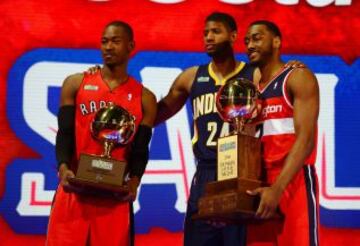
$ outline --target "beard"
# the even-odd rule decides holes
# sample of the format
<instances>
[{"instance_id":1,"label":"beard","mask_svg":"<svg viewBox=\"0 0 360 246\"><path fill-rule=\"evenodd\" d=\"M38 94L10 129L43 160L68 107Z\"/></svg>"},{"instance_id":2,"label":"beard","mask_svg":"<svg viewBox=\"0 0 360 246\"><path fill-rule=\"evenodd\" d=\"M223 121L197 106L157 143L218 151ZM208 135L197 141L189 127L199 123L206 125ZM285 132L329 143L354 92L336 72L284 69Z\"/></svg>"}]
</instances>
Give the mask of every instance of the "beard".
<instances>
[{"instance_id":1,"label":"beard","mask_svg":"<svg viewBox=\"0 0 360 246\"><path fill-rule=\"evenodd\" d=\"M262 61L258 59L259 60L249 60L249 64L255 67L260 67L262 63Z\"/></svg>"},{"instance_id":2,"label":"beard","mask_svg":"<svg viewBox=\"0 0 360 246\"><path fill-rule=\"evenodd\" d=\"M219 43L215 45L215 49L210 51L207 51L207 55L212 58L223 57L233 53L232 45L231 45L230 41L225 41L220 43Z\"/></svg>"}]
</instances>

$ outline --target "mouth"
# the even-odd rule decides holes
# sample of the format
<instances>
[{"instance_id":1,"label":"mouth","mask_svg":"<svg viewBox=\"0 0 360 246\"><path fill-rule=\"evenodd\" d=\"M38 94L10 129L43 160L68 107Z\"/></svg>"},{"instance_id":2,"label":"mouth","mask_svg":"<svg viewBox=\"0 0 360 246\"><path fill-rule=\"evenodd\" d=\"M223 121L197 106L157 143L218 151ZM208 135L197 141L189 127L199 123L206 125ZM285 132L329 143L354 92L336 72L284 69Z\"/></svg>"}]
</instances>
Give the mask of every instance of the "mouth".
<instances>
[{"instance_id":1,"label":"mouth","mask_svg":"<svg viewBox=\"0 0 360 246\"><path fill-rule=\"evenodd\" d=\"M205 48L207 51L211 51L215 49L215 44L207 44L206 43Z\"/></svg>"},{"instance_id":2,"label":"mouth","mask_svg":"<svg viewBox=\"0 0 360 246\"><path fill-rule=\"evenodd\" d=\"M107 53L103 54L104 59L111 59L115 56L112 54Z\"/></svg>"},{"instance_id":3,"label":"mouth","mask_svg":"<svg viewBox=\"0 0 360 246\"><path fill-rule=\"evenodd\" d=\"M249 53L248 51L248 56L249 60L253 60L256 59L256 58L258 54L258 52L256 51L250 51Z\"/></svg>"}]
</instances>

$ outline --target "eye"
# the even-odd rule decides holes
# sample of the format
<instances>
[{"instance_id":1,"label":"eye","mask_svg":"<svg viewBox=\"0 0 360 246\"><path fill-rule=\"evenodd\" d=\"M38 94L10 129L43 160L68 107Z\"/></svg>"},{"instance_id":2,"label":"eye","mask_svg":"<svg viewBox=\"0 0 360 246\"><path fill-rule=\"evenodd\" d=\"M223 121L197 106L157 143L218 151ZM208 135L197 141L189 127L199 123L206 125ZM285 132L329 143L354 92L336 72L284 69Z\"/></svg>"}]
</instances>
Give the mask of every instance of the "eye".
<instances>
[{"instance_id":1,"label":"eye","mask_svg":"<svg viewBox=\"0 0 360 246\"><path fill-rule=\"evenodd\" d=\"M257 41L261 40L262 36L263 35L257 34L253 36L253 40L256 41Z\"/></svg>"},{"instance_id":2,"label":"eye","mask_svg":"<svg viewBox=\"0 0 360 246\"><path fill-rule=\"evenodd\" d=\"M217 34L221 33L221 30L219 29L214 29L214 33Z\"/></svg>"},{"instance_id":3,"label":"eye","mask_svg":"<svg viewBox=\"0 0 360 246\"><path fill-rule=\"evenodd\" d=\"M122 39L120 38L116 38L112 39L112 42L116 44L118 44L122 42Z\"/></svg>"}]
</instances>

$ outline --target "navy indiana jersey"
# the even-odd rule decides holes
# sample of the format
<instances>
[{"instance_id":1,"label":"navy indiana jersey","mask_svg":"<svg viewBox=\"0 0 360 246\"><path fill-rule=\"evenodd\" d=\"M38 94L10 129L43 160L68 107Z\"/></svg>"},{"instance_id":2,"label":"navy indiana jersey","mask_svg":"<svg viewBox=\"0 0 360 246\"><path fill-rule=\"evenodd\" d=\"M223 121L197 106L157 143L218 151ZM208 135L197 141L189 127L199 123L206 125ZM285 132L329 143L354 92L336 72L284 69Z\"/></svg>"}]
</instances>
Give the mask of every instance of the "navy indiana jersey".
<instances>
[{"instance_id":1,"label":"navy indiana jersey","mask_svg":"<svg viewBox=\"0 0 360 246\"><path fill-rule=\"evenodd\" d=\"M216 95L221 86L228 80L236 77L250 79L252 82L253 78L254 68L244 62L240 62L234 71L224 78L222 81L218 80L214 72L211 67L211 63L209 64L199 66L191 89L190 95L193 113L193 126L192 141L194 154L198 162L198 165L215 166L217 153L217 138L228 135L231 129L230 128L229 123L224 122L217 113L216 104Z\"/></svg>"}]
</instances>

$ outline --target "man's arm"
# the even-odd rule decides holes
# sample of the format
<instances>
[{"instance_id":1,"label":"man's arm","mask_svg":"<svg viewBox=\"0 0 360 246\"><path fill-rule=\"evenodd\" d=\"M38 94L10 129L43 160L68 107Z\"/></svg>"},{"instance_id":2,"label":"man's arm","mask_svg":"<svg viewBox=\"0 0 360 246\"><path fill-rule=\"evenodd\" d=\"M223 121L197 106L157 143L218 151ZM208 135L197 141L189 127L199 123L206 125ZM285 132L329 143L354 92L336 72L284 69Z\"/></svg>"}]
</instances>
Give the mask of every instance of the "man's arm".
<instances>
[{"instance_id":1,"label":"man's arm","mask_svg":"<svg viewBox=\"0 0 360 246\"><path fill-rule=\"evenodd\" d=\"M142 94L142 100L143 118L139 126L132 143L132 147L129 158L130 179L127 183L129 190L129 196L125 199L133 201L136 199L137 189L140 183L141 178L145 170L148 161L149 155L149 148L148 146L151 139L152 133L152 128L154 124L155 119L157 110L156 97L151 91L144 87Z\"/></svg>"},{"instance_id":2,"label":"man's arm","mask_svg":"<svg viewBox=\"0 0 360 246\"><path fill-rule=\"evenodd\" d=\"M143 89L142 98L143 118L140 124L141 125L146 125L152 128L154 126L155 118L157 113L157 109L156 98L154 94L148 89L145 86Z\"/></svg>"},{"instance_id":3,"label":"man's arm","mask_svg":"<svg viewBox=\"0 0 360 246\"><path fill-rule=\"evenodd\" d=\"M283 191L287 186L298 171L303 167L305 159L307 158L313 149L316 142L315 134L319 112L319 87L316 78L313 73L306 69L296 69L289 78L288 85L288 90L293 96L294 118L294 123L296 138L296 140L287 157L283 168L279 176L273 186Z\"/></svg>"},{"instance_id":4,"label":"man's arm","mask_svg":"<svg viewBox=\"0 0 360 246\"><path fill-rule=\"evenodd\" d=\"M249 193L261 195L261 199L257 214L261 218L268 218L272 216L276 210L283 192L295 176L301 169L305 163L304 162L311 152L316 142L315 135L319 110L319 87L315 76L309 69L295 69L289 77L287 85L287 90L293 99L294 115L294 123L296 139L286 159L282 170L275 182L271 187L261 188Z\"/></svg>"},{"instance_id":5,"label":"man's arm","mask_svg":"<svg viewBox=\"0 0 360 246\"><path fill-rule=\"evenodd\" d=\"M60 107L58 115L58 125L59 127L56 138L56 156L58 164L58 167L60 182L63 185L68 185L67 177L73 177L74 173L69 169L70 162L73 156L75 147L74 131L75 119L75 101L76 93L83 79L83 74L75 74L68 77L64 80L61 92Z\"/></svg>"},{"instance_id":6,"label":"man's arm","mask_svg":"<svg viewBox=\"0 0 360 246\"><path fill-rule=\"evenodd\" d=\"M195 77L198 67L191 67L186 70L179 75L175 80L172 85L167 95L158 102L158 109L155 121L155 126L165 121L170 118L174 115L182 108L186 101L190 93L191 87Z\"/></svg>"}]
</instances>

